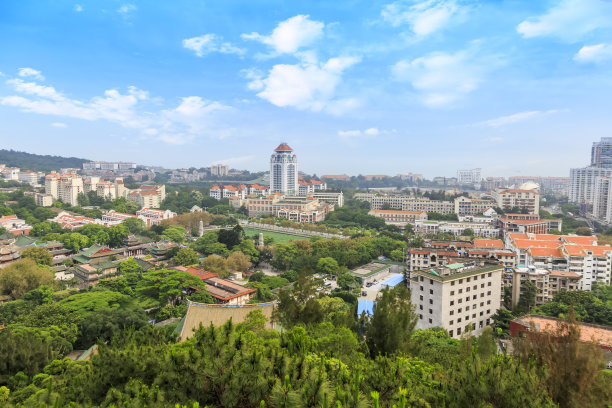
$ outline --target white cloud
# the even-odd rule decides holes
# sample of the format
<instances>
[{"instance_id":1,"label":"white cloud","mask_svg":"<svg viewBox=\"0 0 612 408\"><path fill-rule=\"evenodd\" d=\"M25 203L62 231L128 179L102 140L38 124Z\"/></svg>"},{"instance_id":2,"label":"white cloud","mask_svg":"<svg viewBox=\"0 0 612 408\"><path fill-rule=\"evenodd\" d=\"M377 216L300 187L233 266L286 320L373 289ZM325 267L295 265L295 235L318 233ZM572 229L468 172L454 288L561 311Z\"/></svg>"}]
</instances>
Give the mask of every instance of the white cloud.
<instances>
[{"instance_id":1,"label":"white cloud","mask_svg":"<svg viewBox=\"0 0 612 408\"><path fill-rule=\"evenodd\" d=\"M220 160L218 160L210 164L219 164L232 165L243 164L252 160L256 159L256 155L248 155L246 156L232 157Z\"/></svg>"},{"instance_id":2,"label":"white cloud","mask_svg":"<svg viewBox=\"0 0 612 408\"><path fill-rule=\"evenodd\" d=\"M248 34L242 34L243 39L258 41L270 46L279 54L288 53L294 53L302 47L310 45L322 36L324 27L324 23L316 21L310 20L308 15L297 15L278 24L278 25L268 37L255 32Z\"/></svg>"},{"instance_id":3,"label":"white cloud","mask_svg":"<svg viewBox=\"0 0 612 408\"><path fill-rule=\"evenodd\" d=\"M391 133L395 131L390 132L385 130L382 131L377 128L373 127L363 130L341 130L337 133L340 140L344 143L348 145L355 146L364 140L373 139L379 136Z\"/></svg>"},{"instance_id":4,"label":"white cloud","mask_svg":"<svg viewBox=\"0 0 612 408\"><path fill-rule=\"evenodd\" d=\"M329 59L327 62L314 64L303 62L293 65L284 64L274 65L266 78L258 77L256 72L250 71L246 74L251 80L248 85L249 89L261 91L256 95L275 105L281 107L291 106L301 110L320 111L326 109L332 113L341 111L341 105L346 104L347 100L334 99L336 88L341 81L344 70L359 62L361 58L355 57L337 57ZM353 100L348 105L354 104Z\"/></svg>"},{"instance_id":5,"label":"white cloud","mask_svg":"<svg viewBox=\"0 0 612 408\"><path fill-rule=\"evenodd\" d=\"M25 112L68 118L75 118L90 121L103 120L118 124L125 128L134 130L144 138L153 137L170 144L185 144L200 136L219 138L230 136L232 131L217 125L217 115L229 111L232 109L217 102L205 100L198 96L183 97L176 107L162 110L148 109L156 105L147 92L132 86L123 93L115 89L106 90L103 95L84 100L70 98L50 86L42 86L32 82L25 82L20 79L10 79L5 82L13 88L16 94L8 96L0 96L0 105L13 107ZM50 126L61 127L66 125L57 121Z\"/></svg>"},{"instance_id":6,"label":"white cloud","mask_svg":"<svg viewBox=\"0 0 612 408\"><path fill-rule=\"evenodd\" d=\"M127 14L131 12L136 10L137 8L135 5L131 4L123 4L117 11L118 13L126 15Z\"/></svg>"},{"instance_id":7,"label":"white cloud","mask_svg":"<svg viewBox=\"0 0 612 408\"><path fill-rule=\"evenodd\" d=\"M574 61L585 63L597 63L612 59L612 44L606 44L602 43L597 45L587 46L583 46L574 57Z\"/></svg>"},{"instance_id":8,"label":"white cloud","mask_svg":"<svg viewBox=\"0 0 612 408\"><path fill-rule=\"evenodd\" d=\"M81 12L83 11L83 7L79 4L75 4L74 9L75 12Z\"/></svg>"},{"instance_id":9,"label":"white cloud","mask_svg":"<svg viewBox=\"0 0 612 408\"><path fill-rule=\"evenodd\" d=\"M485 58L479 57L472 51L461 51L454 54L440 53L434 53L411 60L402 60L392 66L392 73L396 80L410 83L415 90L419 93L422 101L426 105L432 107L441 107L450 105L478 88L487 72L495 67L498 62L492 57Z\"/></svg>"},{"instance_id":10,"label":"white cloud","mask_svg":"<svg viewBox=\"0 0 612 408\"><path fill-rule=\"evenodd\" d=\"M44 80L44 78L41 73L41 71L30 68L19 68L18 71L18 75L22 77L32 77L39 80Z\"/></svg>"},{"instance_id":11,"label":"white cloud","mask_svg":"<svg viewBox=\"0 0 612 408\"><path fill-rule=\"evenodd\" d=\"M529 111L521 112L506 116L499 117L494 119L487 120L476 124L478 126L491 127L495 128L529 120L534 118L558 113L567 112L567 110L550 110L544 111L537 110L533 111Z\"/></svg>"},{"instance_id":12,"label":"white cloud","mask_svg":"<svg viewBox=\"0 0 612 408\"><path fill-rule=\"evenodd\" d=\"M62 128L67 128L67 125L65 123L57 122L53 122L55 123L51 123L52 128L53 127Z\"/></svg>"},{"instance_id":13,"label":"white cloud","mask_svg":"<svg viewBox=\"0 0 612 408\"><path fill-rule=\"evenodd\" d=\"M237 54L241 55L245 53L245 50L234 46L228 42L223 42L223 37L213 34L205 34L203 35L183 40L183 47L194 51L198 57L202 57L210 53L216 52L226 54Z\"/></svg>"},{"instance_id":14,"label":"white cloud","mask_svg":"<svg viewBox=\"0 0 612 408\"><path fill-rule=\"evenodd\" d=\"M462 10L455 0L428 0L417 2L401 0L386 5L382 11L381 15L385 21L396 27L405 24L409 25L415 35L423 37L431 34L442 29L450 23L453 17L456 17Z\"/></svg>"},{"instance_id":15,"label":"white cloud","mask_svg":"<svg viewBox=\"0 0 612 408\"><path fill-rule=\"evenodd\" d=\"M612 27L612 3L599 0L562 0L558 4L547 11L547 13L540 16L530 18L520 23L517 27L517 32L521 34L524 38L530 38L542 36L553 36L569 42L575 42L579 40L589 33L598 29L608 27Z\"/></svg>"}]
</instances>

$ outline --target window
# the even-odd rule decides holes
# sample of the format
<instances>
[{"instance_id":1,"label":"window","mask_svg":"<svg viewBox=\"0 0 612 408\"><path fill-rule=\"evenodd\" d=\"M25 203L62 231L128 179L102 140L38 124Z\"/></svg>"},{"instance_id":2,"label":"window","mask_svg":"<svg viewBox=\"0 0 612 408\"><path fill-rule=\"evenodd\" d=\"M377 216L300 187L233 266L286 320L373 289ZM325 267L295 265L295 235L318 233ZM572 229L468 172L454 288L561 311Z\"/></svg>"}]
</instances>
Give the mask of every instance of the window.
<instances>
[{"instance_id":1,"label":"window","mask_svg":"<svg viewBox=\"0 0 612 408\"><path fill-rule=\"evenodd\" d=\"M460 318L458 318L457 321L457 323L461 323L462 319Z\"/></svg>"},{"instance_id":2,"label":"window","mask_svg":"<svg viewBox=\"0 0 612 408\"><path fill-rule=\"evenodd\" d=\"M424 289L424 287L422 286L420 286L420 290L423 291Z\"/></svg>"},{"instance_id":3,"label":"window","mask_svg":"<svg viewBox=\"0 0 612 408\"><path fill-rule=\"evenodd\" d=\"M423 320L421 319L423 319L423 315L421 314L419 314L419 319Z\"/></svg>"},{"instance_id":4,"label":"window","mask_svg":"<svg viewBox=\"0 0 612 408\"><path fill-rule=\"evenodd\" d=\"M488 275L486 276L491 277L492 275L492 273L488 273Z\"/></svg>"},{"instance_id":5,"label":"window","mask_svg":"<svg viewBox=\"0 0 612 408\"><path fill-rule=\"evenodd\" d=\"M462 294L460 293L463 293L463 289L460 288L458 292L458 293Z\"/></svg>"},{"instance_id":6,"label":"window","mask_svg":"<svg viewBox=\"0 0 612 408\"><path fill-rule=\"evenodd\" d=\"M490 296L491 295L491 291L487 291L487 295Z\"/></svg>"},{"instance_id":7,"label":"window","mask_svg":"<svg viewBox=\"0 0 612 408\"><path fill-rule=\"evenodd\" d=\"M450 301L450 306L453 306L454 305L454 301Z\"/></svg>"},{"instance_id":8,"label":"window","mask_svg":"<svg viewBox=\"0 0 612 408\"><path fill-rule=\"evenodd\" d=\"M450 294L452 296L454 296L455 292L456 291L451 291Z\"/></svg>"},{"instance_id":9,"label":"window","mask_svg":"<svg viewBox=\"0 0 612 408\"><path fill-rule=\"evenodd\" d=\"M420 310L423 310L423 305L419 305Z\"/></svg>"},{"instance_id":10,"label":"window","mask_svg":"<svg viewBox=\"0 0 612 408\"><path fill-rule=\"evenodd\" d=\"M476 300L477 299L477 295L473 295L473 298L471 299Z\"/></svg>"},{"instance_id":11,"label":"window","mask_svg":"<svg viewBox=\"0 0 612 408\"><path fill-rule=\"evenodd\" d=\"M428 320L430 324L432 324L432 320L430 317Z\"/></svg>"},{"instance_id":12,"label":"window","mask_svg":"<svg viewBox=\"0 0 612 408\"><path fill-rule=\"evenodd\" d=\"M481 286L481 288L484 288L484 283L482 283Z\"/></svg>"},{"instance_id":13,"label":"window","mask_svg":"<svg viewBox=\"0 0 612 408\"><path fill-rule=\"evenodd\" d=\"M433 284L433 280L431 279L429 280L430 284Z\"/></svg>"},{"instance_id":14,"label":"window","mask_svg":"<svg viewBox=\"0 0 612 408\"><path fill-rule=\"evenodd\" d=\"M420 276L419 279L421 282L424 281L424 277Z\"/></svg>"},{"instance_id":15,"label":"window","mask_svg":"<svg viewBox=\"0 0 612 408\"><path fill-rule=\"evenodd\" d=\"M491 300L488 300L487 303L487 305L490 305L491 304Z\"/></svg>"},{"instance_id":16,"label":"window","mask_svg":"<svg viewBox=\"0 0 612 408\"><path fill-rule=\"evenodd\" d=\"M466 290L466 292L469 292L470 291L470 287L467 287Z\"/></svg>"},{"instance_id":17,"label":"window","mask_svg":"<svg viewBox=\"0 0 612 408\"><path fill-rule=\"evenodd\" d=\"M477 290L478 285L474 285L473 288L473 290Z\"/></svg>"},{"instance_id":18,"label":"window","mask_svg":"<svg viewBox=\"0 0 612 408\"><path fill-rule=\"evenodd\" d=\"M449 322L449 325L453 325L454 323L453 319L452 321L451 319Z\"/></svg>"},{"instance_id":19,"label":"window","mask_svg":"<svg viewBox=\"0 0 612 408\"><path fill-rule=\"evenodd\" d=\"M468 306L470 305L466 306L465 310L467 311L470 310L470 306Z\"/></svg>"},{"instance_id":20,"label":"window","mask_svg":"<svg viewBox=\"0 0 612 408\"><path fill-rule=\"evenodd\" d=\"M420 295L420 299L422 302L423 298L423 295Z\"/></svg>"},{"instance_id":21,"label":"window","mask_svg":"<svg viewBox=\"0 0 612 408\"><path fill-rule=\"evenodd\" d=\"M484 297L484 293L482 293L484 292L480 293L480 297Z\"/></svg>"},{"instance_id":22,"label":"window","mask_svg":"<svg viewBox=\"0 0 612 408\"><path fill-rule=\"evenodd\" d=\"M431 298L429 301L430 304L433 304L433 300Z\"/></svg>"},{"instance_id":23,"label":"window","mask_svg":"<svg viewBox=\"0 0 612 408\"><path fill-rule=\"evenodd\" d=\"M484 302L481 302L480 305L482 308L484 306Z\"/></svg>"},{"instance_id":24,"label":"window","mask_svg":"<svg viewBox=\"0 0 612 408\"><path fill-rule=\"evenodd\" d=\"M451 310L449 313L449 315L454 315L454 310Z\"/></svg>"},{"instance_id":25,"label":"window","mask_svg":"<svg viewBox=\"0 0 612 408\"><path fill-rule=\"evenodd\" d=\"M430 291L429 291L431 295L433 295L433 291L431 288Z\"/></svg>"},{"instance_id":26,"label":"window","mask_svg":"<svg viewBox=\"0 0 612 408\"><path fill-rule=\"evenodd\" d=\"M462 312L462 308L459 308L458 311L458 313L461 313Z\"/></svg>"},{"instance_id":27,"label":"window","mask_svg":"<svg viewBox=\"0 0 612 408\"><path fill-rule=\"evenodd\" d=\"M453 330L450 330L449 332L449 336L452 337L453 337Z\"/></svg>"},{"instance_id":28,"label":"window","mask_svg":"<svg viewBox=\"0 0 612 408\"><path fill-rule=\"evenodd\" d=\"M455 286L455 281L451 281L451 286Z\"/></svg>"},{"instance_id":29,"label":"window","mask_svg":"<svg viewBox=\"0 0 612 408\"><path fill-rule=\"evenodd\" d=\"M473 320L474 319L476 318L476 314L474 313L472 316Z\"/></svg>"},{"instance_id":30,"label":"window","mask_svg":"<svg viewBox=\"0 0 612 408\"><path fill-rule=\"evenodd\" d=\"M480 316L483 316L484 312L482 310L480 313Z\"/></svg>"},{"instance_id":31,"label":"window","mask_svg":"<svg viewBox=\"0 0 612 408\"><path fill-rule=\"evenodd\" d=\"M458 328L457 331L457 335L460 335L461 333L461 328Z\"/></svg>"},{"instance_id":32,"label":"window","mask_svg":"<svg viewBox=\"0 0 612 408\"><path fill-rule=\"evenodd\" d=\"M460 305L463 301L463 299L461 298L460 299L459 297L458 302Z\"/></svg>"},{"instance_id":33,"label":"window","mask_svg":"<svg viewBox=\"0 0 612 408\"><path fill-rule=\"evenodd\" d=\"M433 313L432 309L429 309L429 314L433 314Z\"/></svg>"},{"instance_id":34,"label":"window","mask_svg":"<svg viewBox=\"0 0 612 408\"><path fill-rule=\"evenodd\" d=\"M469 277L465 280L468 282L470 282L471 278Z\"/></svg>"},{"instance_id":35,"label":"window","mask_svg":"<svg viewBox=\"0 0 612 408\"><path fill-rule=\"evenodd\" d=\"M489 281L487 286L491 286L491 282Z\"/></svg>"},{"instance_id":36,"label":"window","mask_svg":"<svg viewBox=\"0 0 612 408\"><path fill-rule=\"evenodd\" d=\"M463 283L463 279L459 279L459 284L462 284Z\"/></svg>"},{"instance_id":37,"label":"window","mask_svg":"<svg viewBox=\"0 0 612 408\"><path fill-rule=\"evenodd\" d=\"M466 302L470 300L470 297L469 296L465 298Z\"/></svg>"},{"instance_id":38,"label":"window","mask_svg":"<svg viewBox=\"0 0 612 408\"><path fill-rule=\"evenodd\" d=\"M489 314L490 314L490 309L487 309L486 313ZM488 324L488 323L487 322L487 324Z\"/></svg>"}]
</instances>

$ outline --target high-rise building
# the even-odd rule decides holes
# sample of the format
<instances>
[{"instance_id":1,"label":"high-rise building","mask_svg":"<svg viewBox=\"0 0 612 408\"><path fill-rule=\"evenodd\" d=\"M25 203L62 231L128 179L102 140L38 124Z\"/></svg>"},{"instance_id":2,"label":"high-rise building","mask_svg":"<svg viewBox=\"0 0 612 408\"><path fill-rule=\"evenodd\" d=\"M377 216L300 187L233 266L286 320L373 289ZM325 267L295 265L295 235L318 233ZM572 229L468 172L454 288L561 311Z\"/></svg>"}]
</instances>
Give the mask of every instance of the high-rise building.
<instances>
[{"instance_id":1,"label":"high-rise building","mask_svg":"<svg viewBox=\"0 0 612 408\"><path fill-rule=\"evenodd\" d=\"M210 170L212 176L227 176L229 172L229 169L227 165L219 164L215 164L211 165Z\"/></svg>"},{"instance_id":2,"label":"high-rise building","mask_svg":"<svg viewBox=\"0 0 612 408\"><path fill-rule=\"evenodd\" d=\"M457 184L470 184L472 185L480 183L482 179L481 175L481 171L480 167L475 169L463 170L457 170Z\"/></svg>"},{"instance_id":3,"label":"high-rise building","mask_svg":"<svg viewBox=\"0 0 612 408\"><path fill-rule=\"evenodd\" d=\"M270 160L270 192L273 193L278 192L282 194L293 195L298 194L298 163L296 155L293 153L293 149L286 143L281 143L274 151Z\"/></svg>"},{"instance_id":4,"label":"high-rise building","mask_svg":"<svg viewBox=\"0 0 612 408\"><path fill-rule=\"evenodd\" d=\"M602 137L600 142L594 142L592 147L591 158L591 167L612 168L612 137Z\"/></svg>"}]
</instances>

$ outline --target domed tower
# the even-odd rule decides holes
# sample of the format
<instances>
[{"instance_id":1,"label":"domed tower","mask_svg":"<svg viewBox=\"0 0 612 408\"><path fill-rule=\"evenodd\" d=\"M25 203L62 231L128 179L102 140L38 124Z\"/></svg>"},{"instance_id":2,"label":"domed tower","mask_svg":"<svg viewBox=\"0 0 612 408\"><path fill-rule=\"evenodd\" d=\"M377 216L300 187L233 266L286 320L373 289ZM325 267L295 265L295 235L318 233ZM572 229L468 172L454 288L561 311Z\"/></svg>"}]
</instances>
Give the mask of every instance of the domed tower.
<instances>
[{"instance_id":1,"label":"domed tower","mask_svg":"<svg viewBox=\"0 0 612 408\"><path fill-rule=\"evenodd\" d=\"M296 155L293 153L293 149L286 143L281 143L274 151L270 160L270 191L273 193L277 192L288 195L296 195L298 192L298 163Z\"/></svg>"}]
</instances>

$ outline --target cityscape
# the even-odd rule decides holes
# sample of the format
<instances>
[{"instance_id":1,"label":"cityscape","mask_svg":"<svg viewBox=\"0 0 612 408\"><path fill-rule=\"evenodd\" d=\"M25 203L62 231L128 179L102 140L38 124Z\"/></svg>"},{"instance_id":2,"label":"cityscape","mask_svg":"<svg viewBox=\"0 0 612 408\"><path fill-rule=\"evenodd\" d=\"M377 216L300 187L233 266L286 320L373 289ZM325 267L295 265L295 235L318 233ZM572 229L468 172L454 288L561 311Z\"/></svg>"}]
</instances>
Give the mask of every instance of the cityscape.
<instances>
[{"instance_id":1,"label":"cityscape","mask_svg":"<svg viewBox=\"0 0 612 408\"><path fill-rule=\"evenodd\" d=\"M0 407L338 407L612 407L612 118L609 114L612 4L605 0L555 0L540 4L438 0L387 1L370 3L307 4L114 2L41 2L39 10L27 4L0 5L0 37L15 38L0 62L0 295Z\"/></svg>"}]
</instances>

